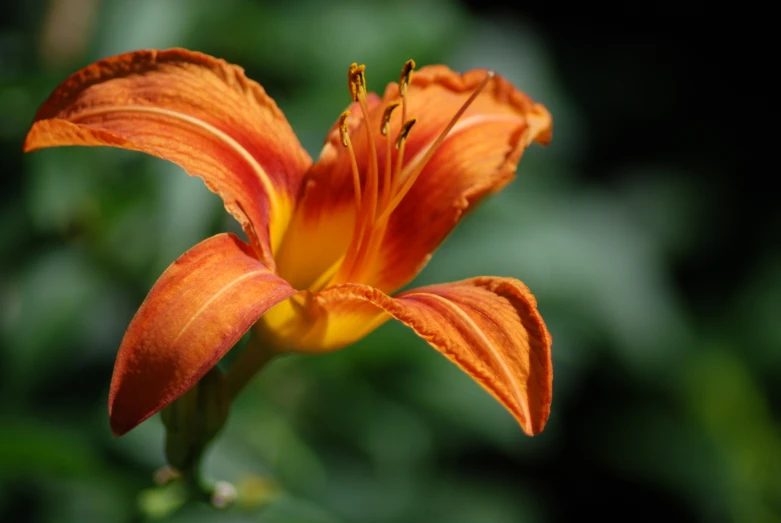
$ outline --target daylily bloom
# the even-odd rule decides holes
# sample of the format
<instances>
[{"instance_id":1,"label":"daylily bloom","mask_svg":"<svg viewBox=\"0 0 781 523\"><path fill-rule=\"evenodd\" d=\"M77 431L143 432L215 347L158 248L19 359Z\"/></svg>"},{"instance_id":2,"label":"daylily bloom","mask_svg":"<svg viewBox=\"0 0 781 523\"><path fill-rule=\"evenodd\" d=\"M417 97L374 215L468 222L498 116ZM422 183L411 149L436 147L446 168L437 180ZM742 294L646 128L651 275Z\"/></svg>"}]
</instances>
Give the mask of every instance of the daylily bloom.
<instances>
[{"instance_id":1,"label":"daylily bloom","mask_svg":"<svg viewBox=\"0 0 781 523\"><path fill-rule=\"evenodd\" d=\"M536 300L523 283L512 278L482 277L391 294L411 281L468 209L509 183L524 149L534 141L547 144L552 132L549 112L491 71L476 70L460 75L439 64L414 71L414 61L406 62L398 83L390 83L382 97L367 91L364 66L351 65L347 76L352 103L330 131L317 161L312 161L274 101L238 67L206 55L182 49L137 51L101 60L71 75L41 106L24 145L25 151L66 145L109 146L140 151L177 163L190 175L200 176L242 226L248 243L227 232L208 238L187 251L161 275L129 325L118 353L109 394L110 423L116 436L127 432L193 387L250 328L275 352L321 353L341 348L359 340L392 317L402 322L474 379L508 409L529 436L541 432L548 417L552 393L551 338L537 310Z\"/></svg>"}]
</instances>

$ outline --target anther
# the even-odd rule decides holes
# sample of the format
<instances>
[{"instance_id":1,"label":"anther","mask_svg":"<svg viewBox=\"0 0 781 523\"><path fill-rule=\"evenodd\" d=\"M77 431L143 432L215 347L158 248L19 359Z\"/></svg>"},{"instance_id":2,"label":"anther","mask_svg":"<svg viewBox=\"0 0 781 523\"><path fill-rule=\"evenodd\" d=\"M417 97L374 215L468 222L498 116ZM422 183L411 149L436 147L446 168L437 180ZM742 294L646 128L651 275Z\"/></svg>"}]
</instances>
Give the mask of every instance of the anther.
<instances>
[{"instance_id":1,"label":"anther","mask_svg":"<svg viewBox=\"0 0 781 523\"><path fill-rule=\"evenodd\" d=\"M406 61L402 69L399 82L399 88L401 96L405 96L411 77L413 71L416 65L413 59L409 59L411 60Z\"/></svg>"},{"instance_id":2,"label":"anther","mask_svg":"<svg viewBox=\"0 0 781 523\"><path fill-rule=\"evenodd\" d=\"M401 146L406 139L411 129L416 122L416 118L413 118L406 121L402 126L398 136L396 140L395 145L396 149L400 149Z\"/></svg>"},{"instance_id":3,"label":"anther","mask_svg":"<svg viewBox=\"0 0 781 523\"><path fill-rule=\"evenodd\" d=\"M366 93L365 65L358 65L356 62L350 65L348 72L348 85L353 101L359 101L359 93Z\"/></svg>"},{"instance_id":4,"label":"anther","mask_svg":"<svg viewBox=\"0 0 781 523\"><path fill-rule=\"evenodd\" d=\"M386 108L383 115L381 129L381 133L383 136L387 135L390 126L390 122L391 116L394 110L400 105L400 101L395 101L390 103Z\"/></svg>"},{"instance_id":5,"label":"anther","mask_svg":"<svg viewBox=\"0 0 781 523\"><path fill-rule=\"evenodd\" d=\"M350 115L350 111L346 109L340 116L338 125L341 139L342 143L344 147L348 147L348 140L347 119Z\"/></svg>"}]
</instances>

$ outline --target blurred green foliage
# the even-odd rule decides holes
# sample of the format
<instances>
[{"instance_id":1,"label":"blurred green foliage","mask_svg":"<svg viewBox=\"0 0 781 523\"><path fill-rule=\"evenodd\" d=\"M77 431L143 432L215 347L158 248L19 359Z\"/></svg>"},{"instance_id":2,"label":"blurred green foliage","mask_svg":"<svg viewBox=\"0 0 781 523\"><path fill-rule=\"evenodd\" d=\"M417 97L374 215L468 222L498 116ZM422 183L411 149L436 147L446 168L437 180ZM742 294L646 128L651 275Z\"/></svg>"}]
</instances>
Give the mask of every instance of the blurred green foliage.
<instances>
[{"instance_id":1,"label":"blurred green foliage","mask_svg":"<svg viewBox=\"0 0 781 523\"><path fill-rule=\"evenodd\" d=\"M163 428L157 416L118 440L110 437L105 399L116 349L134 311L163 269L190 246L220 230L237 230L215 196L175 166L138 154L102 149L58 149L22 156L21 143L39 103L72 71L96 59L136 48L183 46L220 56L243 66L279 103L310 153L315 157L326 131L349 100L343 76L351 61L366 62L370 89L381 91L410 56L420 64L445 63L457 70L491 66L548 107L555 117L555 140L547 149L532 148L521 163L518 180L475 212L445 243L415 283L447 281L484 274L519 277L534 291L554 339L555 394L552 417L543 435L526 439L510 416L473 382L402 327L388 324L350 349L320 357L288 357L275 361L240 397L205 463L208 477L233 481L241 494L238 506L221 514L203 505L190 505L167 520L180 522L379 523L497 523L571 521L574 514L639 521L674 515L689 521L761 523L781 520L781 446L778 423L765 387L781 369L781 257L772 243L736 293L728 314L694 308L671 272L675 261L720 240L704 223L717 203L675 163L647 161L621 164L618 184L588 180L578 169L592 141L588 117L564 87L550 53L554 39L520 16L473 14L457 2L319 2L303 0L276 4L239 0L205 1L40 0L5 4L0 44L0 145L5 183L0 221L0 518L10 522L144 522L166 512L167 495L151 488L154 471L163 464Z\"/></svg>"}]
</instances>

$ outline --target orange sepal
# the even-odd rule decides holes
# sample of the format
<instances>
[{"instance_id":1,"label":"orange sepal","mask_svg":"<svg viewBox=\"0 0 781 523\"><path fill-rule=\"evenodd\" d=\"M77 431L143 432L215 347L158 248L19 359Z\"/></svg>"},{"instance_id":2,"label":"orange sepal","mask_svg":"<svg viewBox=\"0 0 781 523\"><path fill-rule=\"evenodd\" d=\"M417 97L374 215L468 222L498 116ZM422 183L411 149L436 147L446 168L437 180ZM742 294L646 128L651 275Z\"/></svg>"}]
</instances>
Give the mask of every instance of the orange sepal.
<instances>
[{"instance_id":1,"label":"orange sepal","mask_svg":"<svg viewBox=\"0 0 781 523\"><path fill-rule=\"evenodd\" d=\"M99 61L73 74L56 89L40 108L24 145L25 151L65 145L110 146L141 151L176 163L191 175L202 177L209 188L222 198L228 211L238 220L265 263L273 268L272 246L280 241L289 220L301 181L311 162L282 113L260 85L246 78L243 69L207 55L182 49L172 49L164 51L146 50L127 53Z\"/></svg>"},{"instance_id":2,"label":"orange sepal","mask_svg":"<svg viewBox=\"0 0 781 523\"><path fill-rule=\"evenodd\" d=\"M267 309L296 292L257 259L251 247L231 234L219 234L201 242L181 256L162 274L137 312L126 332L117 356L109 394L109 413L112 432L118 436L124 434L183 394L214 366L219 360L245 333Z\"/></svg>"}]
</instances>

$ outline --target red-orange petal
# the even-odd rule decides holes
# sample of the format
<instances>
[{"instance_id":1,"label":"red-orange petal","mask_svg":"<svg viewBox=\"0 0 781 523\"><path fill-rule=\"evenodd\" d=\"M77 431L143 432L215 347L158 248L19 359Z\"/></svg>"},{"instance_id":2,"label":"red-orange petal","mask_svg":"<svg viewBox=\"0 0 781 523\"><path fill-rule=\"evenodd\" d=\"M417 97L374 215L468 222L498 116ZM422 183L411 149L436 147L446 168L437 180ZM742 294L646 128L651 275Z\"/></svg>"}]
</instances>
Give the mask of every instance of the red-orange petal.
<instances>
[{"instance_id":1,"label":"red-orange petal","mask_svg":"<svg viewBox=\"0 0 781 523\"><path fill-rule=\"evenodd\" d=\"M423 267L433 252L453 229L464 215L484 198L501 190L514 178L517 166L525 149L534 141L546 143L551 139L551 116L543 106L535 103L501 76L496 76L470 107L436 152L391 217L377 262L367 283L387 290L399 288L410 281ZM485 76L486 71L472 71L462 76L440 67L423 69L414 78L422 91L413 98L411 113L419 106L420 115L407 144L411 154L427 149L439 133L445 116L453 113Z\"/></svg>"},{"instance_id":2,"label":"red-orange petal","mask_svg":"<svg viewBox=\"0 0 781 523\"><path fill-rule=\"evenodd\" d=\"M257 259L251 247L231 234L220 234L203 241L186 252L162 274L137 312L126 332L117 356L109 394L109 412L112 431L117 435L124 434L177 398L190 388L217 363L222 356L236 343L267 309L296 292Z\"/></svg>"},{"instance_id":3,"label":"red-orange petal","mask_svg":"<svg viewBox=\"0 0 781 523\"><path fill-rule=\"evenodd\" d=\"M513 178L516 167L525 148L534 141L547 144L551 136L551 116L543 106L534 102L505 79L496 74L466 111L422 172L410 191L392 214L380 253L359 280L389 293L409 282L426 263L430 255L452 230L464 214L484 197L501 189ZM281 251L290 260L303 259L310 266L293 271L305 274L304 282L328 267L345 251L349 242L354 209L350 160L337 132L332 131L318 160L307 176L305 189ZM423 155L488 73L481 69L461 75L443 66L429 66L414 72L409 89L407 118L418 119L407 138L404 165L409 166ZM388 104L399 99L398 84L392 83L387 88L381 102L372 109L371 121L381 173L385 163L385 139L380 133L380 119ZM362 177L368 172L368 141L362 124L352 127L351 137ZM401 109L396 109L389 136L395 137L400 129ZM317 259L307 254L314 249L328 254Z\"/></svg>"},{"instance_id":4,"label":"red-orange petal","mask_svg":"<svg viewBox=\"0 0 781 523\"><path fill-rule=\"evenodd\" d=\"M292 306L289 300L271 310L258 324L266 338L271 340L279 349L303 352L321 352L345 346L364 336L392 316L411 328L431 345L473 378L509 410L527 434L533 435L541 432L549 415L552 393L551 338L537 309L536 300L524 284L514 279L481 277L458 282L415 289L393 298L375 288L358 284L337 285L313 295L305 296Z\"/></svg>"},{"instance_id":5,"label":"red-orange petal","mask_svg":"<svg viewBox=\"0 0 781 523\"><path fill-rule=\"evenodd\" d=\"M536 300L527 287L518 280L503 278L476 278L455 284L426 287L404 293L396 300L406 303L408 316L401 319L454 363L471 376L511 412L528 435L535 435L542 431L548 419L552 397L551 337L537 309Z\"/></svg>"},{"instance_id":6,"label":"red-orange petal","mask_svg":"<svg viewBox=\"0 0 781 523\"><path fill-rule=\"evenodd\" d=\"M75 73L58 87L40 108L24 145L25 151L64 145L109 146L141 151L176 163L190 174L203 178L209 188L222 197L228 211L239 221L263 260L273 268L272 246L280 241L289 220L302 179L311 162L282 113L260 85L246 78L243 69L207 55L182 49L145 50L128 53L101 60Z\"/></svg>"}]
</instances>

